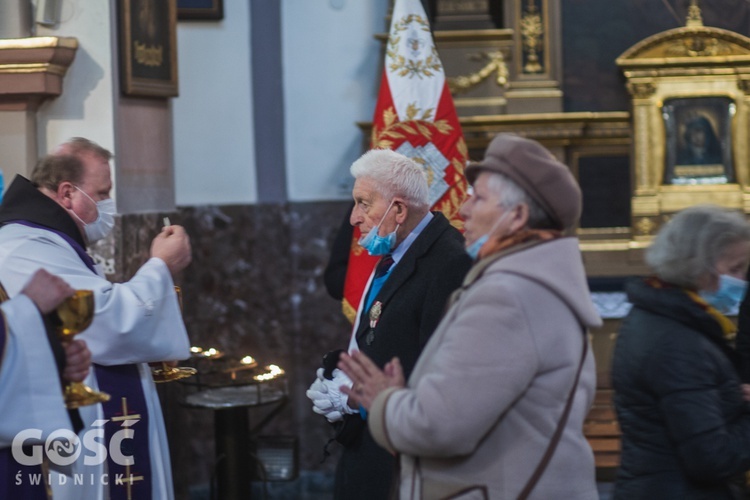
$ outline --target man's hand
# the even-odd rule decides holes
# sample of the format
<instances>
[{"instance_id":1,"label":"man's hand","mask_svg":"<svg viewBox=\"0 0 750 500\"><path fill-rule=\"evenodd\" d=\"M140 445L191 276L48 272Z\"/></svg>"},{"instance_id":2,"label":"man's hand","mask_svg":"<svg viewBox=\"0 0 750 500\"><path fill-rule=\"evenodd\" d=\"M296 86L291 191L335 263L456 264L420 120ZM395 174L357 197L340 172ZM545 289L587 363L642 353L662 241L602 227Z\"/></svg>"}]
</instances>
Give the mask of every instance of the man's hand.
<instances>
[{"instance_id":1,"label":"man's hand","mask_svg":"<svg viewBox=\"0 0 750 500\"><path fill-rule=\"evenodd\" d=\"M89 372L91 363L91 354L87 347L86 343L82 340L75 339L64 344L66 356L66 366L63 372L63 378L70 382L81 382L85 379Z\"/></svg>"},{"instance_id":2,"label":"man's hand","mask_svg":"<svg viewBox=\"0 0 750 500\"><path fill-rule=\"evenodd\" d=\"M43 315L52 311L67 298L74 294L75 290L71 287L62 279L57 276L51 274L44 269L40 269L34 274L21 291L21 293L27 295L35 304Z\"/></svg>"},{"instance_id":3,"label":"man's hand","mask_svg":"<svg viewBox=\"0 0 750 500\"><path fill-rule=\"evenodd\" d=\"M151 247L151 256L159 258L163 260L173 275L182 270L190 264L191 260L191 250L189 237L182 226L175 225L171 225L163 228L161 233L154 238Z\"/></svg>"},{"instance_id":4,"label":"man's hand","mask_svg":"<svg viewBox=\"0 0 750 500\"><path fill-rule=\"evenodd\" d=\"M344 414L352 414L358 411L351 408L347 405L347 397L341 393L339 387L343 385L351 386L351 382L345 374L336 368L333 372L333 380L326 379L323 375L324 368L320 368L317 373L317 378L306 393L307 397L313 402L313 411L326 417L329 422L334 422L342 419Z\"/></svg>"}]
</instances>

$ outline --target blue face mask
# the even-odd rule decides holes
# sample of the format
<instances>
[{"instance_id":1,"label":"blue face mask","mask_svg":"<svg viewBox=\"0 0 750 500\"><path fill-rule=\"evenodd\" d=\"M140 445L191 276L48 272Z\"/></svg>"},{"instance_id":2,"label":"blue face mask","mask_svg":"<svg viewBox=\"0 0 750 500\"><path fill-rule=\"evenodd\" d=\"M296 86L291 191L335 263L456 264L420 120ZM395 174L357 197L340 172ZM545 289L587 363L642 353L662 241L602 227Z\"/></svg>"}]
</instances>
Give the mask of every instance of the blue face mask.
<instances>
[{"instance_id":1,"label":"blue face mask","mask_svg":"<svg viewBox=\"0 0 750 500\"><path fill-rule=\"evenodd\" d=\"M748 282L731 276L722 274L720 277L719 287L717 291L713 292L700 291L700 296L716 309L723 314L736 314L739 306L743 299L748 286Z\"/></svg>"},{"instance_id":2,"label":"blue face mask","mask_svg":"<svg viewBox=\"0 0 750 500\"><path fill-rule=\"evenodd\" d=\"M489 232L483 235L474 242L465 248L465 250L470 257L474 260L476 260L479 252L484 244L488 241L491 234L492 234L511 212L509 211L505 211L492 227Z\"/></svg>"},{"instance_id":3,"label":"blue face mask","mask_svg":"<svg viewBox=\"0 0 750 500\"><path fill-rule=\"evenodd\" d=\"M479 252L481 248L489 239L489 234L485 234L478 239L473 243L464 249L473 260L476 260Z\"/></svg>"},{"instance_id":4,"label":"blue face mask","mask_svg":"<svg viewBox=\"0 0 750 500\"><path fill-rule=\"evenodd\" d=\"M399 228L399 224L394 231L384 236L379 236L379 230L382 223L393 205L393 200L389 205L389 206L378 225L370 230L367 234L361 237L358 242L359 245L366 249L369 254L373 256L379 256L389 254L396 245L396 232Z\"/></svg>"}]
</instances>

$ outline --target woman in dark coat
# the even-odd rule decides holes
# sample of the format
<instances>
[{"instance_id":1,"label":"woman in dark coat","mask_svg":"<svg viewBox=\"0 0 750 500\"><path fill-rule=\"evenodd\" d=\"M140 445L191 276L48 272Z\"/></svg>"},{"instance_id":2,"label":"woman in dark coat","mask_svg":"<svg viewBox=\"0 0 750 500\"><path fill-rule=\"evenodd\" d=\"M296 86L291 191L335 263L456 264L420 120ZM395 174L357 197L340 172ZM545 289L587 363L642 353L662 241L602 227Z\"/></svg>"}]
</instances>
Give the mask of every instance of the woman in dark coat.
<instances>
[{"instance_id":1,"label":"woman in dark coat","mask_svg":"<svg viewBox=\"0 0 750 500\"><path fill-rule=\"evenodd\" d=\"M742 215L712 206L698 206L680 212L662 229L647 252L645 259L656 275L628 283L627 292L633 308L623 323L616 344L612 372L617 413L622 432L622 456L615 489L615 499L721 499L744 498L744 472L750 468L750 406L743 398L736 354L730 343L736 328L714 305L724 308L729 300L741 301L746 283L744 279L750 257L750 228Z\"/></svg>"}]
</instances>

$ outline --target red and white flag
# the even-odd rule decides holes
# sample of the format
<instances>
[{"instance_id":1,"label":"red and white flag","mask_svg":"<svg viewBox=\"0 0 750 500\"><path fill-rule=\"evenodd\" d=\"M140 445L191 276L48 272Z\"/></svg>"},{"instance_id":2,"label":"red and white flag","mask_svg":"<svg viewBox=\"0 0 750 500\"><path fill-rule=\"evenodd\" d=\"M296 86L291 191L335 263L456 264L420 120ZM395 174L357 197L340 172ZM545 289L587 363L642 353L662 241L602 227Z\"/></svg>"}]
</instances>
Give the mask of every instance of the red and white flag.
<instances>
[{"instance_id":1,"label":"red and white flag","mask_svg":"<svg viewBox=\"0 0 750 500\"><path fill-rule=\"evenodd\" d=\"M412 158L426 169L432 209L441 211L458 228L462 227L458 211L466 195L467 186L464 174L468 153L443 68L432 37L428 19L419 0L395 0L391 25L386 48L384 69L372 127L371 147L391 149ZM348 264L343 303L344 314L353 322L366 284L378 258L371 256L357 243L361 235L359 229L355 226Z\"/></svg>"}]
</instances>

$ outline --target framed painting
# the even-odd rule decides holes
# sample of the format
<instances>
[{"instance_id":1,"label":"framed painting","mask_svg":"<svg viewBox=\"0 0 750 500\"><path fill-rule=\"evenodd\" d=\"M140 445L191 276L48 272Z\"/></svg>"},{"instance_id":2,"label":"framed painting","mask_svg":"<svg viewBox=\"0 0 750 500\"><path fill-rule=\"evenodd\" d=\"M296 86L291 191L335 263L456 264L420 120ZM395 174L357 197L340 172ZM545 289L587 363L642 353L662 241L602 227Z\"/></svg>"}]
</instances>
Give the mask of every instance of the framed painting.
<instances>
[{"instance_id":1,"label":"framed painting","mask_svg":"<svg viewBox=\"0 0 750 500\"><path fill-rule=\"evenodd\" d=\"M178 95L176 28L176 0L118 0L119 10L121 89L124 94L136 96L173 97Z\"/></svg>"},{"instance_id":2,"label":"framed painting","mask_svg":"<svg viewBox=\"0 0 750 500\"><path fill-rule=\"evenodd\" d=\"M223 0L177 0L177 14L179 20L219 20L223 19Z\"/></svg>"},{"instance_id":3,"label":"framed painting","mask_svg":"<svg viewBox=\"0 0 750 500\"><path fill-rule=\"evenodd\" d=\"M731 98L722 96L706 96L665 99L662 111L666 135L666 148L663 184L679 185L714 184L725 184L735 182L735 176L732 152L732 119L737 108Z\"/></svg>"}]
</instances>

